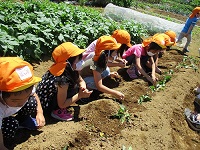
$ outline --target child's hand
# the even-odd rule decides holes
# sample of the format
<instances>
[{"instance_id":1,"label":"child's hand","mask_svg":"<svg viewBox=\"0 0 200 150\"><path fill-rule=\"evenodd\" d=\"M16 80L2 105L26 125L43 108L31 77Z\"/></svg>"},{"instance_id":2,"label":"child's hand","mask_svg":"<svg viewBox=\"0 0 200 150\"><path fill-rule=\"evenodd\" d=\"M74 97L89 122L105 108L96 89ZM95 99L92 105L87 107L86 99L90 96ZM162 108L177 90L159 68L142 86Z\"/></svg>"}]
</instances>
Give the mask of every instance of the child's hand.
<instances>
[{"instance_id":1,"label":"child's hand","mask_svg":"<svg viewBox=\"0 0 200 150\"><path fill-rule=\"evenodd\" d=\"M37 125L38 123L38 128L43 127L45 124L45 119L42 113L37 113L36 117Z\"/></svg>"},{"instance_id":2,"label":"child's hand","mask_svg":"<svg viewBox=\"0 0 200 150\"><path fill-rule=\"evenodd\" d=\"M119 74L116 72L111 72L110 75L110 77L115 78L119 78Z\"/></svg>"},{"instance_id":3,"label":"child's hand","mask_svg":"<svg viewBox=\"0 0 200 150\"><path fill-rule=\"evenodd\" d=\"M126 65L126 63L124 62L119 62L118 65L119 67L124 68Z\"/></svg>"},{"instance_id":4,"label":"child's hand","mask_svg":"<svg viewBox=\"0 0 200 150\"><path fill-rule=\"evenodd\" d=\"M153 80L153 78L149 77L146 79L153 84L152 85L156 86L157 82L157 80Z\"/></svg>"},{"instance_id":5,"label":"child's hand","mask_svg":"<svg viewBox=\"0 0 200 150\"><path fill-rule=\"evenodd\" d=\"M115 94L116 97L121 100L124 100L124 96L125 98L124 94L118 91L116 91Z\"/></svg>"},{"instance_id":6,"label":"child's hand","mask_svg":"<svg viewBox=\"0 0 200 150\"><path fill-rule=\"evenodd\" d=\"M125 59L122 59L122 61L125 65L126 64L129 62Z\"/></svg>"},{"instance_id":7,"label":"child's hand","mask_svg":"<svg viewBox=\"0 0 200 150\"><path fill-rule=\"evenodd\" d=\"M79 91L79 98L88 98L93 91L89 91L88 89L84 88L80 88Z\"/></svg>"}]
</instances>

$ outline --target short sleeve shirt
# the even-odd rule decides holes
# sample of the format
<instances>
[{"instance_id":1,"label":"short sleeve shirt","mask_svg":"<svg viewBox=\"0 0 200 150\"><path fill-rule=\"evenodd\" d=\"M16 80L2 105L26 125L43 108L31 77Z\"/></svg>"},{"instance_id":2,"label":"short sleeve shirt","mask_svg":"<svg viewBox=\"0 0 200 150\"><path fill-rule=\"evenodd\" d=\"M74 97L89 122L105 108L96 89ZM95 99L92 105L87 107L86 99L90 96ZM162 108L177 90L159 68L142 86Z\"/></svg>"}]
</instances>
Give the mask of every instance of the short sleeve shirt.
<instances>
[{"instance_id":1,"label":"short sleeve shirt","mask_svg":"<svg viewBox=\"0 0 200 150\"><path fill-rule=\"evenodd\" d=\"M83 58L81 59L85 60L85 59L89 54L94 52L95 50L96 45L97 41L96 39L95 41L94 41L87 47L85 52L83 54Z\"/></svg>"},{"instance_id":2,"label":"short sleeve shirt","mask_svg":"<svg viewBox=\"0 0 200 150\"><path fill-rule=\"evenodd\" d=\"M59 76L55 76L50 73L50 71L48 71L43 75L42 80L43 81L40 81L37 87L36 92L40 99L43 109L47 109L48 107L49 101L50 101L54 100L57 96L57 86L60 85L64 85L69 84L68 91L72 90L77 87L77 80L79 76L78 72L76 71L72 71L73 73L72 75L66 68L65 71ZM71 76L77 76L75 81ZM68 68L69 70L69 67ZM69 97L69 94L68 95Z\"/></svg>"},{"instance_id":3,"label":"short sleeve shirt","mask_svg":"<svg viewBox=\"0 0 200 150\"><path fill-rule=\"evenodd\" d=\"M127 50L122 56L123 59L127 59L125 58L132 55L134 55L140 58L142 56L146 56L146 53L144 47L143 48L142 44L138 44L134 45Z\"/></svg>"},{"instance_id":4,"label":"short sleeve shirt","mask_svg":"<svg viewBox=\"0 0 200 150\"><path fill-rule=\"evenodd\" d=\"M195 26L198 20L199 19L195 17L193 18L189 18L187 19L184 27L182 31L182 32L187 33L191 25Z\"/></svg>"},{"instance_id":5,"label":"short sleeve shirt","mask_svg":"<svg viewBox=\"0 0 200 150\"><path fill-rule=\"evenodd\" d=\"M7 107L9 106L2 104L0 101L0 129L1 129L3 117L4 118L8 117L18 112L23 106L21 107ZM31 94L32 96L35 92L35 87L34 87ZM26 104L25 102L24 105Z\"/></svg>"},{"instance_id":6,"label":"short sleeve shirt","mask_svg":"<svg viewBox=\"0 0 200 150\"><path fill-rule=\"evenodd\" d=\"M102 68L98 67L95 61L94 62L92 57L91 59L90 59L86 61L85 62L83 66L83 68L80 73L80 74L82 77L83 78L91 76L93 76L93 70L98 71L96 72L102 73L105 69L106 71L106 67L104 68Z\"/></svg>"}]
</instances>

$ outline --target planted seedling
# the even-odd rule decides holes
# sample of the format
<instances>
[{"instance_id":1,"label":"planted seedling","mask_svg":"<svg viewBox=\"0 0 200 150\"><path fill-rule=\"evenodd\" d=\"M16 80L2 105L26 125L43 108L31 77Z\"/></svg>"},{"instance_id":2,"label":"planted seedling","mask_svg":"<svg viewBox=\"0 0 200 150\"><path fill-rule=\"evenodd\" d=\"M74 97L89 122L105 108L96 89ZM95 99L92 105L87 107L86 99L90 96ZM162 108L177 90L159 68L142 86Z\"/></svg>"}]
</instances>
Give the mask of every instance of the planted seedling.
<instances>
[{"instance_id":1,"label":"planted seedling","mask_svg":"<svg viewBox=\"0 0 200 150\"><path fill-rule=\"evenodd\" d=\"M176 68L186 68L187 69L192 68L195 72L198 71L198 65L200 61L198 61L200 60L192 56L184 56L182 62L179 63L177 67L176 65Z\"/></svg>"},{"instance_id":2,"label":"planted seedling","mask_svg":"<svg viewBox=\"0 0 200 150\"><path fill-rule=\"evenodd\" d=\"M164 77L163 80L159 81L156 86L153 86L153 85L149 87L152 91L153 92L161 90L164 90L165 87L167 82L171 80L171 75L173 74L173 70L170 69L169 72L166 72Z\"/></svg>"},{"instance_id":3,"label":"planted seedling","mask_svg":"<svg viewBox=\"0 0 200 150\"><path fill-rule=\"evenodd\" d=\"M126 148L123 144L122 149L122 150L132 150L132 146L131 146L127 149Z\"/></svg>"},{"instance_id":4,"label":"planted seedling","mask_svg":"<svg viewBox=\"0 0 200 150\"><path fill-rule=\"evenodd\" d=\"M138 104L142 104L142 102L152 101L151 100L153 99L147 94L145 95L140 96L138 100Z\"/></svg>"},{"instance_id":5,"label":"planted seedling","mask_svg":"<svg viewBox=\"0 0 200 150\"><path fill-rule=\"evenodd\" d=\"M124 105L120 105L120 109L119 109L117 114L113 115L112 118L116 118L120 120L122 124L126 121L127 122L131 121L130 120L130 113L129 115L128 111Z\"/></svg>"}]
</instances>

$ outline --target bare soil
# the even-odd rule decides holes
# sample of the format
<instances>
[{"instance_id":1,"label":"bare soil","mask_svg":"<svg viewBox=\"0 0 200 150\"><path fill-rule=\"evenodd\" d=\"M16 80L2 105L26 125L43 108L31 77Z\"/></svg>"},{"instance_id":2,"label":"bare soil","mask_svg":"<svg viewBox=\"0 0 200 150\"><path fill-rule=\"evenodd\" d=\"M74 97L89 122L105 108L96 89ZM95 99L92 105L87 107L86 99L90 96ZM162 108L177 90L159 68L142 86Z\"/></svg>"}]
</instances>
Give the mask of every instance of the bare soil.
<instances>
[{"instance_id":1,"label":"bare soil","mask_svg":"<svg viewBox=\"0 0 200 150\"><path fill-rule=\"evenodd\" d=\"M46 119L47 125L38 131L29 131L24 129L20 129L16 136L15 140L10 145L10 149L21 150L51 150L65 149L74 150L112 150L121 150L123 145L127 148L131 146L135 150L200 150L200 134L190 129L186 121L183 113L185 108L188 107L194 110L193 102L195 98L193 90L200 81L200 74L192 69L176 69L176 67L183 59L182 49L178 47L175 47L171 50L166 52L159 61L159 66L163 72L169 71L169 69L173 69L174 73L170 81L166 85L165 89L162 91L151 93L149 86L145 79L142 78L131 80L126 73L126 68L122 69L118 68L112 68L112 70L116 70L121 76L121 81L119 82L114 79L106 79L106 84L124 93L125 97L125 101L119 101L107 94L101 94L99 99L84 105L74 105L69 109L75 113L74 121L67 122L57 121L52 118L47 117ZM125 105L130 115L130 121L122 124L119 120L112 117L111 116L117 113L119 109L119 104ZM42 76L52 64L51 59L48 59L34 65L35 75ZM195 56L198 60L198 50L200 41L197 34L194 34L188 55ZM143 102L140 106L137 102L138 98L147 93L152 97L152 102ZM163 75L156 75L162 80ZM174 18L178 15L174 14Z\"/></svg>"}]
</instances>

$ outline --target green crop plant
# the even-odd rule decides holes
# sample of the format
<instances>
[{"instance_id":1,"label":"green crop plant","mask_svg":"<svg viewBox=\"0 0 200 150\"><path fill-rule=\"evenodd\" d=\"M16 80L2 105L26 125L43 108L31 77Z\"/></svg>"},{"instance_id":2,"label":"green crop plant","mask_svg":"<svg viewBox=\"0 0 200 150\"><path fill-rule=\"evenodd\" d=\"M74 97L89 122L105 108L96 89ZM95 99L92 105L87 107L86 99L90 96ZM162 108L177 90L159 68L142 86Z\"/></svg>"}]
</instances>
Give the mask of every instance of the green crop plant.
<instances>
[{"instance_id":1,"label":"green crop plant","mask_svg":"<svg viewBox=\"0 0 200 150\"><path fill-rule=\"evenodd\" d=\"M171 80L171 76L174 72L171 68L169 71L164 73L164 76L162 80L160 82L159 80L156 86L153 85L149 87L151 90L153 92L161 90L164 90L165 87L167 82Z\"/></svg>"},{"instance_id":2,"label":"green crop plant","mask_svg":"<svg viewBox=\"0 0 200 150\"><path fill-rule=\"evenodd\" d=\"M131 121L130 120L130 113L129 115L128 111L124 105L120 105L120 110L119 108L118 113L110 117L119 119L122 124L126 121L127 122Z\"/></svg>"},{"instance_id":3,"label":"green crop plant","mask_svg":"<svg viewBox=\"0 0 200 150\"><path fill-rule=\"evenodd\" d=\"M200 62L200 59L196 58L198 57L188 56L184 56L182 62L179 63L178 66L175 67L179 69L180 68L184 68L189 69L190 68L194 70L195 72L198 71L198 66Z\"/></svg>"},{"instance_id":4,"label":"green crop plant","mask_svg":"<svg viewBox=\"0 0 200 150\"><path fill-rule=\"evenodd\" d=\"M48 0L38 1L40 0L30 0L23 3L14 2L8 1L0 2L0 10L0 56L19 56L30 62L37 60L42 60L43 56L50 56L55 47L64 42L72 42L81 48L85 48L92 42L98 38L103 35L107 35L112 34L113 31L117 29L126 29L131 35L132 39L131 43L136 43L141 42L141 37L146 31L141 25L133 22L124 21L120 22L116 22L112 20L106 18L97 10L93 8L70 5L65 3L53 3Z\"/></svg>"},{"instance_id":5,"label":"green crop plant","mask_svg":"<svg viewBox=\"0 0 200 150\"><path fill-rule=\"evenodd\" d=\"M147 94L140 96L138 100L138 104L142 104L142 102L147 102L152 100L152 98Z\"/></svg>"},{"instance_id":6,"label":"green crop plant","mask_svg":"<svg viewBox=\"0 0 200 150\"><path fill-rule=\"evenodd\" d=\"M122 149L123 150L132 150L132 146L128 147L128 149L126 149L126 148L123 144Z\"/></svg>"}]
</instances>

